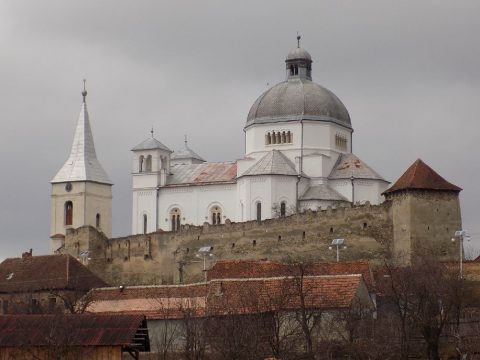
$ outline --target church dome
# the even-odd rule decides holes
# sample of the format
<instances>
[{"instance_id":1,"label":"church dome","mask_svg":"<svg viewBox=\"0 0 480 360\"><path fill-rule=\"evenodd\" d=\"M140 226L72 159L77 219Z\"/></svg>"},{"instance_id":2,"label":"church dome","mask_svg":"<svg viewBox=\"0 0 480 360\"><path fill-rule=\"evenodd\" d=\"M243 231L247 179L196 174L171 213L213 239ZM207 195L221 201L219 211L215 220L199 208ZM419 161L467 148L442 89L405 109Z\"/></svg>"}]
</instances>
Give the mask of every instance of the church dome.
<instances>
[{"instance_id":1,"label":"church dome","mask_svg":"<svg viewBox=\"0 0 480 360\"><path fill-rule=\"evenodd\" d=\"M249 112L247 119L246 127L256 124L262 124L289 121L309 120L333 122L346 127L351 128L351 122L349 114L345 106L336 95L329 90L313 82L311 76L311 66L312 62L310 54L298 45L298 47L290 52L285 61L286 65L287 79L264 92L254 103Z\"/></svg>"}]
</instances>

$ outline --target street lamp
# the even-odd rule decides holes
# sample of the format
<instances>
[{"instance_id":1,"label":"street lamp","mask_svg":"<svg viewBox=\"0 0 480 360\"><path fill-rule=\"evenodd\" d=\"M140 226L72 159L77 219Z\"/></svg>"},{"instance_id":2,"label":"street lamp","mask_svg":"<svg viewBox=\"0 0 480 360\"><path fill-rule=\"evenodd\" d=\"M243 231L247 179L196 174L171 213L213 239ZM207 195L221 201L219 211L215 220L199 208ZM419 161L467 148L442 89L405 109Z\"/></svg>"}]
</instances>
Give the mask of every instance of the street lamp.
<instances>
[{"instance_id":1,"label":"street lamp","mask_svg":"<svg viewBox=\"0 0 480 360\"><path fill-rule=\"evenodd\" d=\"M329 245L329 250L332 250L334 246L335 248L336 246L336 257L338 263L339 261L339 252L340 248L344 249L348 248L347 247L345 243L345 239L341 238L337 238L337 239L332 240L330 247Z\"/></svg>"},{"instance_id":2,"label":"street lamp","mask_svg":"<svg viewBox=\"0 0 480 360\"><path fill-rule=\"evenodd\" d=\"M463 279L463 243L464 239L470 240L470 236L466 230L459 230L454 232L454 237L451 239L454 243L458 238L459 242L459 252L460 256L459 263L459 275L460 279Z\"/></svg>"},{"instance_id":3,"label":"street lamp","mask_svg":"<svg viewBox=\"0 0 480 360\"><path fill-rule=\"evenodd\" d=\"M212 246L204 246L206 247L201 247L196 255L197 258L203 258L203 269L205 282L207 282L206 262L206 259L209 257L213 257L213 252L212 254L213 248Z\"/></svg>"}]
</instances>

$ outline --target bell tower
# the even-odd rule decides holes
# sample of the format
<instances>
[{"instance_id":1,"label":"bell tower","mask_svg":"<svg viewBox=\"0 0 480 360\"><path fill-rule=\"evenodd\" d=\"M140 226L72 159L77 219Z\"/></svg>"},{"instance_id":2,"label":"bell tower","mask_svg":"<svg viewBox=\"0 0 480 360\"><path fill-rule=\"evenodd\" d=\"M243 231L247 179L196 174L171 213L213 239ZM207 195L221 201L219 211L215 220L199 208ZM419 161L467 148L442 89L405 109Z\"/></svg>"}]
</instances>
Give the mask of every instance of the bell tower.
<instances>
[{"instance_id":1,"label":"bell tower","mask_svg":"<svg viewBox=\"0 0 480 360\"><path fill-rule=\"evenodd\" d=\"M51 226L50 230L51 246L51 252L55 251L64 245L65 232L69 228L76 228L86 225L95 227L107 236L111 238L112 228L112 184L96 156L92 132L90 125L86 101L87 92L84 79L84 88L82 94L83 100L77 124L69 157L62 167L51 181L52 186L51 199Z\"/></svg>"}]
</instances>

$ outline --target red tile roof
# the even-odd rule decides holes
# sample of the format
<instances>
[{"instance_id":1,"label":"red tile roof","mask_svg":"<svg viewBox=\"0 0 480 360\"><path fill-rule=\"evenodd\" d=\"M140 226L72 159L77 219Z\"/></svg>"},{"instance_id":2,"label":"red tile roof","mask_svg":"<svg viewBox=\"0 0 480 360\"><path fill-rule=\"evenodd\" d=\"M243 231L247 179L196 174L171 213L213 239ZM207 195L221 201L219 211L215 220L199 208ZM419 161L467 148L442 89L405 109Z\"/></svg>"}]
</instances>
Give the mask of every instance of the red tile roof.
<instances>
[{"instance_id":1,"label":"red tile roof","mask_svg":"<svg viewBox=\"0 0 480 360\"><path fill-rule=\"evenodd\" d=\"M461 192L461 188L447 181L421 160L421 159L417 159L393 185L382 194L389 194L397 191L408 190L425 190L448 191Z\"/></svg>"},{"instance_id":2,"label":"red tile roof","mask_svg":"<svg viewBox=\"0 0 480 360\"><path fill-rule=\"evenodd\" d=\"M323 262L307 264L303 265L294 263L290 264L264 260L220 260L207 272L208 280L219 279L259 278L289 276L298 276L302 268L305 275L340 275L359 274L363 275L365 282L370 292L374 287L374 280L371 269L367 261L333 262Z\"/></svg>"},{"instance_id":3,"label":"red tile roof","mask_svg":"<svg viewBox=\"0 0 480 360\"><path fill-rule=\"evenodd\" d=\"M301 304L300 293L304 295L305 306L310 309L342 309L351 307L360 292L360 288L365 286L361 275L336 275L334 276L314 276L253 279L228 279L212 281L207 301L208 305L207 314L212 315L229 315L258 313L276 310L291 310L300 308Z\"/></svg>"},{"instance_id":4,"label":"red tile roof","mask_svg":"<svg viewBox=\"0 0 480 360\"><path fill-rule=\"evenodd\" d=\"M94 313L108 313L143 314L149 319L178 319L184 317L187 312L192 316L201 317L205 315L207 288L207 284L193 284L189 285L142 286L124 287L123 289L117 288L105 288L93 289L89 294L93 300L87 310Z\"/></svg>"},{"instance_id":5,"label":"red tile roof","mask_svg":"<svg viewBox=\"0 0 480 360\"><path fill-rule=\"evenodd\" d=\"M299 306L298 287L300 277L275 277L273 278L239 279L230 279L214 280L204 284L169 286L131 287L121 291L117 288L94 289L89 293L94 300L87 310L96 313L112 313L143 314L150 319L178 319L184 317L187 313L191 316L198 317L218 315L256 313L280 309L292 309ZM324 276L304 276L303 285L307 306L315 308L346 308L351 306L353 301L360 292L361 288L365 286L362 275L328 275Z\"/></svg>"},{"instance_id":6,"label":"red tile roof","mask_svg":"<svg viewBox=\"0 0 480 360\"><path fill-rule=\"evenodd\" d=\"M92 288L106 286L107 284L74 258L69 255L60 255L32 256L27 254L21 258L9 258L0 263L0 293L10 293L27 292L47 290L62 290L73 289L86 291Z\"/></svg>"},{"instance_id":7,"label":"red tile roof","mask_svg":"<svg viewBox=\"0 0 480 360\"><path fill-rule=\"evenodd\" d=\"M0 317L0 347L37 346L51 345L53 340L59 342L68 341L67 345L76 346L104 346L127 345L131 344L137 331L144 321L144 317L139 315L127 315L69 314L67 315L8 315Z\"/></svg>"}]
</instances>

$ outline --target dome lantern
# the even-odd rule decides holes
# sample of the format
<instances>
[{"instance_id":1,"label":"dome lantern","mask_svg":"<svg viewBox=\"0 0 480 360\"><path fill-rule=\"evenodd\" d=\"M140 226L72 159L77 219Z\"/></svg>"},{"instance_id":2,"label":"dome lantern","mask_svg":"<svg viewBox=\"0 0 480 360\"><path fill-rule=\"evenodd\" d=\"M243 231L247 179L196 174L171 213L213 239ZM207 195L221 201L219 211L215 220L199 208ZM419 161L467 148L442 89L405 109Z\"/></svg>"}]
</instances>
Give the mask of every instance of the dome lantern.
<instances>
[{"instance_id":1,"label":"dome lantern","mask_svg":"<svg viewBox=\"0 0 480 360\"><path fill-rule=\"evenodd\" d=\"M312 60L310 55L307 51L300 47L300 41L301 37L299 34L297 37L297 47L288 54L285 61L286 65L286 76L287 80L291 78L302 78L312 80L311 73L311 68Z\"/></svg>"}]
</instances>

